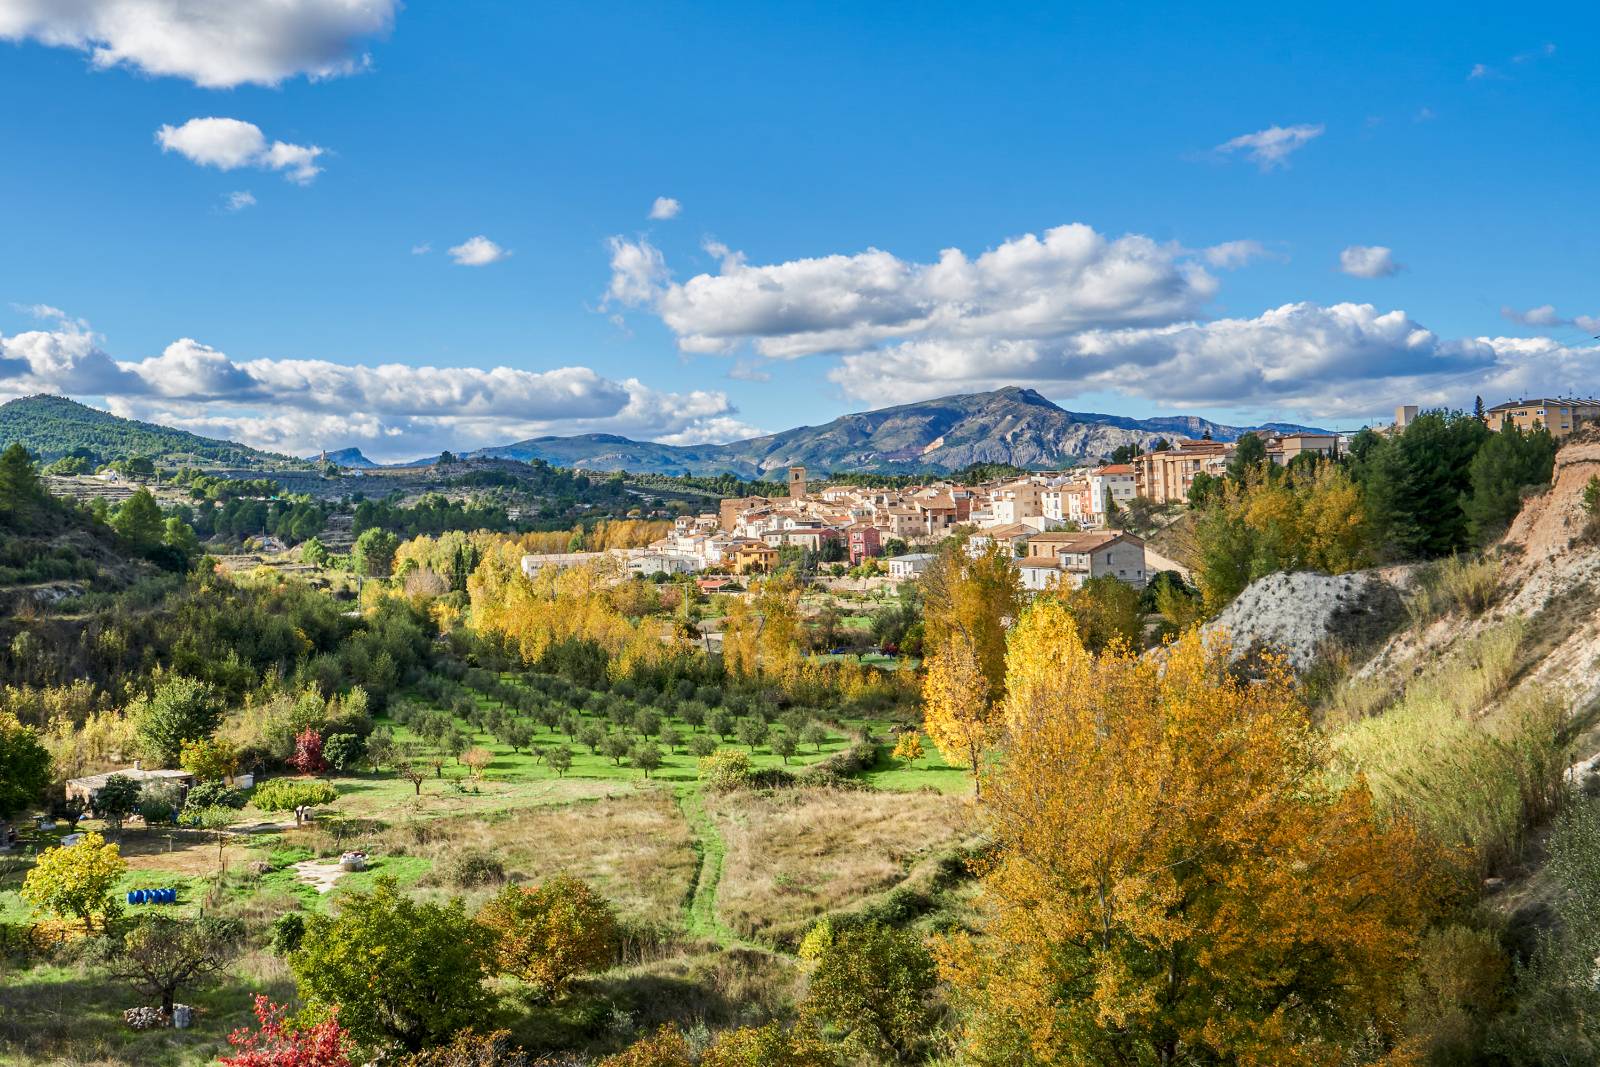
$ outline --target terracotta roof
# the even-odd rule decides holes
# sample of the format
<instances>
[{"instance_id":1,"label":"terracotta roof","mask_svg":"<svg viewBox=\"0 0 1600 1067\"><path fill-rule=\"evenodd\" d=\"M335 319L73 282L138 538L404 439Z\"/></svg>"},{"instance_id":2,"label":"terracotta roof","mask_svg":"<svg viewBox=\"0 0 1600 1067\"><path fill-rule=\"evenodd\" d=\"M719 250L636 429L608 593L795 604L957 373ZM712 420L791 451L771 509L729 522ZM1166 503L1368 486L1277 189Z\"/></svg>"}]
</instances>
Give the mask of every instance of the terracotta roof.
<instances>
[{"instance_id":1,"label":"terracotta roof","mask_svg":"<svg viewBox=\"0 0 1600 1067\"><path fill-rule=\"evenodd\" d=\"M1121 531L1082 532L1056 531L1039 534L1029 538L1029 544L1040 543L1058 545L1070 553L1080 553L1093 551L1113 542L1120 541L1143 545L1143 540L1135 536Z\"/></svg>"}]
</instances>

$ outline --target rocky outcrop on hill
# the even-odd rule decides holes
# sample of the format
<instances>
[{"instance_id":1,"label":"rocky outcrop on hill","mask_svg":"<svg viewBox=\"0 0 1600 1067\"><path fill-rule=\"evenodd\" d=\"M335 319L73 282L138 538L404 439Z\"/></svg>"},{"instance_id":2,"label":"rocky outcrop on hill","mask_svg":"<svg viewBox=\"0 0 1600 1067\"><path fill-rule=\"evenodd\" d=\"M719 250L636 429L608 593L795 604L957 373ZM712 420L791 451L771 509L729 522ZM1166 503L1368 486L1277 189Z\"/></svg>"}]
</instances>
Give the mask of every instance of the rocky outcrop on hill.
<instances>
[{"instance_id":1,"label":"rocky outcrop on hill","mask_svg":"<svg viewBox=\"0 0 1600 1067\"><path fill-rule=\"evenodd\" d=\"M1376 571L1363 571L1334 576L1311 572L1273 573L1254 582L1214 620L1213 629L1227 633L1239 658L1265 651L1282 655L1297 672L1307 672L1328 649L1364 649L1385 638L1405 615L1399 591Z\"/></svg>"}]
</instances>

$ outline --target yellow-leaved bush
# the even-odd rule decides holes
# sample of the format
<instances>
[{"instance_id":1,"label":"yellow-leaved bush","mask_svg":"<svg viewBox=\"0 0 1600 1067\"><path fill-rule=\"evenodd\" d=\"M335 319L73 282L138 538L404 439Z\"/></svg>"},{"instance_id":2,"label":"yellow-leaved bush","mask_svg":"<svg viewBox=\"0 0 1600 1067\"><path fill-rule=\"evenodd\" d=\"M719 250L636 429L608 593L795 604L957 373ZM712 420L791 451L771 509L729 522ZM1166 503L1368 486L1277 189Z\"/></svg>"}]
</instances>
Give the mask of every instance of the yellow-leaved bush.
<instances>
[{"instance_id":1,"label":"yellow-leaved bush","mask_svg":"<svg viewBox=\"0 0 1600 1067\"><path fill-rule=\"evenodd\" d=\"M1460 886L1454 866L1402 821L1380 824L1362 782L1335 791L1324 772L1324 750L1285 670L1245 682L1229 674L1226 641L1191 632L1154 658L1113 647L1096 657L1085 650L1066 609L1043 598L1025 615L1009 639L1006 693L992 728L999 758L985 772L985 813L998 849L982 876L983 937L955 936L941 943L940 963L961 1015L960 1039L973 1063L1014 1064L1227 1062L1244 1065L1339 1064L1357 1042L1397 1064L1410 1056L1401 1035L1402 983L1426 930Z\"/></svg>"}]
</instances>

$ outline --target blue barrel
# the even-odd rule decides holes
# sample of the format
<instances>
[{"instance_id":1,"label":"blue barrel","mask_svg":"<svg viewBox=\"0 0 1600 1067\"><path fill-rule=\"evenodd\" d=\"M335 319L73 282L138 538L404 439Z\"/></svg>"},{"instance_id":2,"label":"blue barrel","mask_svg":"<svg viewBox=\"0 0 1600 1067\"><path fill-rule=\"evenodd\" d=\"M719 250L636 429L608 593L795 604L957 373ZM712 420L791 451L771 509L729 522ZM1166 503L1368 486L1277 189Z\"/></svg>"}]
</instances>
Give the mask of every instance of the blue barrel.
<instances>
[{"instance_id":1,"label":"blue barrel","mask_svg":"<svg viewBox=\"0 0 1600 1067\"><path fill-rule=\"evenodd\" d=\"M165 899L165 903L172 904L176 902L176 888L169 888L164 891Z\"/></svg>"},{"instance_id":2,"label":"blue barrel","mask_svg":"<svg viewBox=\"0 0 1600 1067\"><path fill-rule=\"evenodd\" d=\"M136 898L138 891L128 891L126 895L128 905L131 905L137 903Z\"/></svg>"}]
</instances>

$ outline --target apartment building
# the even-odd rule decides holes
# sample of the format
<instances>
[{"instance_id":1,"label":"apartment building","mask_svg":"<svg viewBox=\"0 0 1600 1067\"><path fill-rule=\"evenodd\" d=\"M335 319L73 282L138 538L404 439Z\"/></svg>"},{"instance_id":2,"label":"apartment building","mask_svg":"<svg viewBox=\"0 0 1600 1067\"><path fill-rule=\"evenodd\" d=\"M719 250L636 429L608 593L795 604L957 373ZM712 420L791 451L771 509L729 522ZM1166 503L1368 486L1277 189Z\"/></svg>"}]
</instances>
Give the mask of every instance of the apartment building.
<instances>
[{"instance_id":1,"label":"apartment building","mask_svg":"<svg viewBox=\"0 0 1600 1067\"><path fill-rule=\"evenodd\" d=\"M1190 488L1198 474L1205 473L1215 476L1224 473L1233 446L1227 442L1201 441L1180 441L1176 447L1160 452L1153 452L1137 457L1133 462L1137 495L1158 503L1178 503L1187 501Z\"/></svg>"},{"instance_id":2,"label":"apartment building","mask_svg":"<svg viewBox=\"0 0 1600 1067\"><path fill-rule=\"evenodd\" d=\"M1526 432L1542 425L1557 440L1570 435L1583 426L1600 422L1600 400L1589 398L1555 398L1526 399L1494 405L1484 413L1485 422L1492 429L1500 429L1509 423Z\"/></svg>"}]
</instances>

